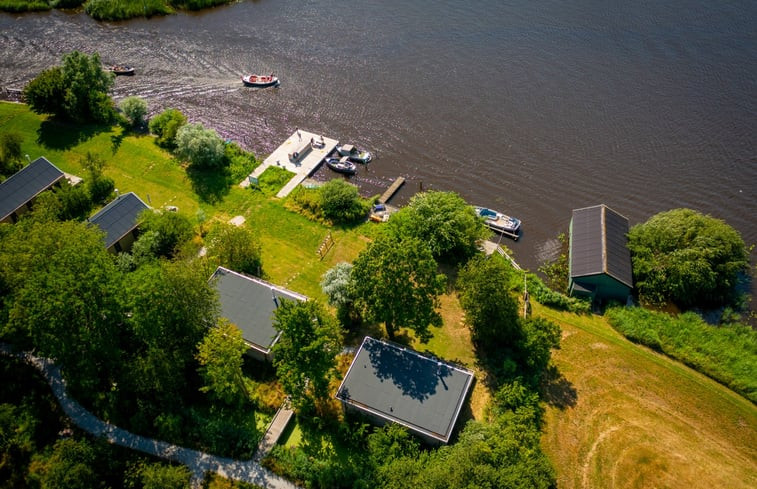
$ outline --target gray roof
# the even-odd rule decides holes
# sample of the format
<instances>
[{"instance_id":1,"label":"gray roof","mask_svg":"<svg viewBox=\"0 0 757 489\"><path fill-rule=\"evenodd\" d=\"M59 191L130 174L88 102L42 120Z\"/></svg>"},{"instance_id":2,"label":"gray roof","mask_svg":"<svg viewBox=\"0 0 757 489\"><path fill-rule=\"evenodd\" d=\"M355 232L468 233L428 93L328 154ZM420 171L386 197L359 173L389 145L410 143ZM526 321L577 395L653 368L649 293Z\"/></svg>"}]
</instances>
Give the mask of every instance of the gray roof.
<instances>
[{"instance_id":1,"label":"gray roof","mask_svg":"<svg viewBox=\"0 0 757 489\"><path fill-rule=\"evenodd\" d=\"M0 220L4 219L31 200L40 193L64 177L64 173L44 157L39 157L0 184Z\"/></svg>"},{"instance_id":2,"label":"gray roof","mask_svg":"<svg viewBox=\"0 0 757 489\"><path fill-rule=\"evenodd\" d=\"M117 242L128 233L137 227L137 219L140 213L149 208L135 193L129 191L129 193L119 196L90 218L89 222L97 225L106 233L105 242L106 248L109 248Z\"/></svg>"},{"instance_id":3,"label":"gray roof","mask_svg":"<svg viewBox=\"0 0 757 489\"><path fill-rule=\"evenodd\" d=\"M342 401L369 413L403 425L411 429L444 442L448 442L461 409L473 380L473 373L403 347L371 338L366 336L335 397Z\"/></svg>"},{"instance_id":4,"label":"gray roof","mask_svg":"<svg viewBox=\"0 0 757 489\"><path fill-rule=\"evenodd\" d=\"M256 278L249 277L219 266L210 279L215 279L215 287L218 292L221 305L221 316L227 319L241 329L245 341L261 351L268 352L278 338L278 333L273 325L273 314L281 298L304 301L306 297Z\"/></svg>"},{"instance_id":5,"label":"gray roof","mask_svg":"<svg viewBox=\"0 0 757 489\"><path fill-rule=\"evenodd\" d=\"M633 286L630 252L627 246L627 234L629 230L628 219L603 204L601 205L573 210L570 243L571 248L570 257L571 277L589 276L604 273L629 286Z\"/></svg>"}]
</instances>

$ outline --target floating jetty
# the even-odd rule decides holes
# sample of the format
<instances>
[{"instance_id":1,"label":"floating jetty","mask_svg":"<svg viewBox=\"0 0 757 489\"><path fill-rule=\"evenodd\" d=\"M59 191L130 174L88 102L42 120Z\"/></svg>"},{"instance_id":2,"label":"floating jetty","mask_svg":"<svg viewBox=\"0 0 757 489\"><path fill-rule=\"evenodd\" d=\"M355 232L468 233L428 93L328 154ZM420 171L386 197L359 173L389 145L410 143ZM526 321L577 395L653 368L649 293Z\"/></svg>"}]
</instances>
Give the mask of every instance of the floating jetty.
<instances>
[{"instance_id":1,"label":"floating jetty","mask_svg":"<svg viewBox=\"0 0 757 489\"><path fill-rule=\"evenodd\" d=\"M378 198L378 203L382 204L386 204L386 202L390 200L399 189L405 182L405 177L398 177L382 195Z\"/></svg>"}]
</instances>

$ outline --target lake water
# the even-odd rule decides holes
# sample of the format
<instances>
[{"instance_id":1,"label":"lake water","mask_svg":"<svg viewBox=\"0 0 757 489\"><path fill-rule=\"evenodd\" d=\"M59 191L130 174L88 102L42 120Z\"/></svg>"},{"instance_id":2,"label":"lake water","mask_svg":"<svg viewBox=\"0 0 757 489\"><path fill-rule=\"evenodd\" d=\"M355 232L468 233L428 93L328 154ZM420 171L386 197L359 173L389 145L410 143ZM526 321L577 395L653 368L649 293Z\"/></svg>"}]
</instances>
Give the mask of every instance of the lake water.
<instances>
[{"instance_id":1,"label":"lake water","mask_svg":"<svg viewBox=\"0 0 757 489\"><path fill-rule=\"evenodd\" d=\"M350 2L330 0L262 0L244 2L199 13L117 23L97 23L82 13L0 14L0 86L20 87L71 50L98 51L105 62L135 65L138 76L117 78L115 96L139 95L147 100L153 113L173 106L264 157L298 127L361 146L377 154L376 161L354 179L366 193L378 193L400 174L409 180L395 200L401 204L420 188L458 191L467 201L508 212L524 221L521 241L506 241L522 264L534 270L542 259L555 255L557 234L567 230L573 208L605 203L637 224L671 207L690 207L723 219L740 231L748 245L757 239L757 1L608 1L398 0ZM243 89L239 76L248 72L275 73L283 80L280 89ZM329 170L323 168L317 177L327 179Z\"/></svg>"}]
</instances>

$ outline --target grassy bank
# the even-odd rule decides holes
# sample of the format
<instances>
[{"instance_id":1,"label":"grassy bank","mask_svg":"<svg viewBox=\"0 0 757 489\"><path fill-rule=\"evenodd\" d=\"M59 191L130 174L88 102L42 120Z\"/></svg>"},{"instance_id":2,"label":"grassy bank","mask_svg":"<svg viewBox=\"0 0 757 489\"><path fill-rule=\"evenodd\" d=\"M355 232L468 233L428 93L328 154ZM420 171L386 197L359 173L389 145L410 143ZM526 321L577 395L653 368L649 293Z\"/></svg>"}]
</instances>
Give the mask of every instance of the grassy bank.
<instances>
[{"instance_id":1,"label":"grassy bank","mask_svg":"<svg viewBox=\"0 0 757 489\"><path fill-rule=\"evenodd\" d=\"M349 229L329 228L286 209L278 200L268 197L259 191L239 188L235 185L218 192L218 198L209 203L196 192L197 185L188 177L187 173L171 155L156 145L152 136L124 134L120 127L86 126L78 127L51 121L30 111L26 105L0 102L0 128L4 131L13 131L23 135L22 152L32 160L43 155L65 172L84 176L81 162L88 151L100 156L106 161L105 174L114 179L116 188L122 193L133 191L154 208L177 206L181 212L193 219L198 209L202 209L209 220L203 225L206 229L216 221L226 221L238 215L245 217L245 224L257 233L262 243L263 271L266 279L311 297L325 299L319 285L321 277L330 267L341 261L352 261L367 243L366 234L370 234L375 223L368 223ZM322 260L317 253L318 247L330 232L336 244Z\"/></svg>"},{"instance_id":2,"label":"grassy bank","mask_svg":"<svg viewBox=\"0 0 757 489\"><path fill-rule=\"evenodd\" d=\"M542 445L557 468L559 488L629 488L662 487L675 488L754 487L757 476L757 408L747 400L708 378L677 362L627 340L609 326L603 317L562 313L535 305L534 312L558 323L563 331L562 348L552 356L562 376L550 382L549 392L554 405L548 408Z\"/></svg>"}]
</instances>

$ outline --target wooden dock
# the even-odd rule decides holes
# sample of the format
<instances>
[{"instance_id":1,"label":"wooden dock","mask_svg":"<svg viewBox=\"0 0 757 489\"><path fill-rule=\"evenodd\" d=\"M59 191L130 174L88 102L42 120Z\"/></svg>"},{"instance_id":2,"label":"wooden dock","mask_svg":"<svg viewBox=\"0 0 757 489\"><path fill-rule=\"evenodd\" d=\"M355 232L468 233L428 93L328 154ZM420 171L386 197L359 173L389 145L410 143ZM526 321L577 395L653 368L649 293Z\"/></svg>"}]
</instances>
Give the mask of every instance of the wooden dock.
<instances>
[{"instance_id":1,"label":"wooden dock","mask_svg":"<svg viewBox=\"0 0 757 489\"><path fill-rule=\"evenodd\" d=\"M391 199L391 198L399 189L405 182L405 177L398 177L384 193L380 197L377 202L381 204L386 204L387 201Z\"/></svg>"}]
</instances>

